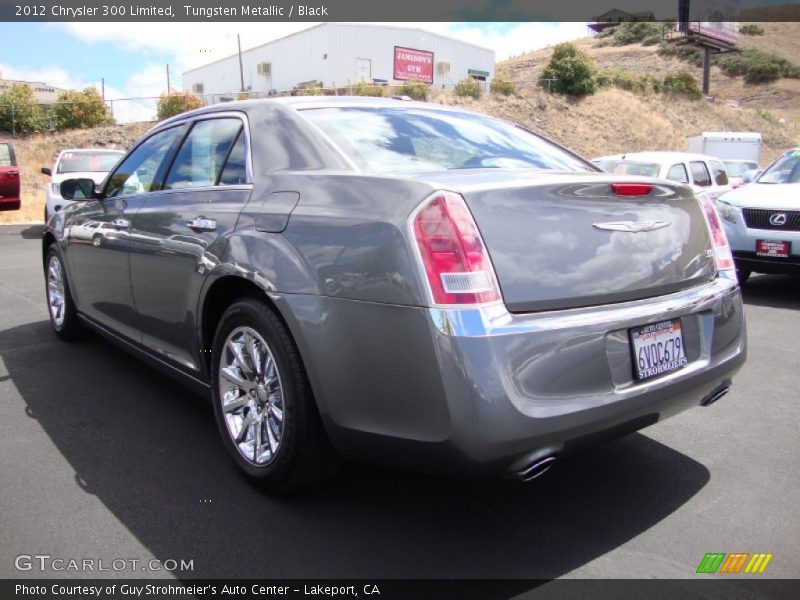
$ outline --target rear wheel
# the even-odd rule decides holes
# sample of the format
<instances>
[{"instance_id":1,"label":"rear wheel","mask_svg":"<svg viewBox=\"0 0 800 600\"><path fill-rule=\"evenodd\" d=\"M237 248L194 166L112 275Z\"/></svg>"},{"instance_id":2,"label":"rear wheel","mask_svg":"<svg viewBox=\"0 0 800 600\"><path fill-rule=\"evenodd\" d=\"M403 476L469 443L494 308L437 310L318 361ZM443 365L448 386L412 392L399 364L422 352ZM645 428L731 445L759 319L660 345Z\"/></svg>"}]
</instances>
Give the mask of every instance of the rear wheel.
<instances>
[{"instance_id":1,"label":"rear wheel","mask_svg":"<svg viewBox=\"0 0 800 600\"><path fill-rule=\"evenodd\" d=\"M69 284L62 260L54 246L50 246L45 257L45 274L48 309L51 324L56 335L63 340L74 340L80 338L84 332L82 325L78 318L74 303L72 299Z\"/></svg>"},{"instance_id":2,"label":"rear wheel","mask_svg":"<svg viewBox=\"0 0 800 600\"><path fill-rule=\"evenodd\" d=\"M340 462L327 438L298 352L284 325L264 303L250 297L233 303L223 316L215 336L212 357L214 408L219 430L229 454L240 468L270 492L283 493L314 486L334 474Z\"/></svg>"}]
</instances>

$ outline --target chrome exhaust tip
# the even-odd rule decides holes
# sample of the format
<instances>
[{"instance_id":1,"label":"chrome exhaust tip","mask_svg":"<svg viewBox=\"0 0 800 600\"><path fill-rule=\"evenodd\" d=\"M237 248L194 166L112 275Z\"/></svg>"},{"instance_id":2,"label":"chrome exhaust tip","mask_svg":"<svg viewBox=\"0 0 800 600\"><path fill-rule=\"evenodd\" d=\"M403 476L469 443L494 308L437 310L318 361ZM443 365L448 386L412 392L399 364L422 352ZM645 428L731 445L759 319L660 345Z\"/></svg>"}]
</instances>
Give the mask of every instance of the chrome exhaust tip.
<instances>
[{"instance_id":1,"label":"chrome exhaust tip","mask_svg":"<svg viewBox=\"0 0 800 600\"><path fill-rule=\"evenodd\" d=\"M710 392L700 403L701 406L708 406L712 404L727 394L730 390L730 384L723 384Z\"/></svg>"},{"instance_id":2,"label":"chrome exhaust tip","mask_svg":"<svg viewBox=\"0 0 800 600\"><path fill-rule=\"evenodd\" d=\"M534 461L525 467L517 471L513 476L514 479L523 483L527 483L536 479L546 473L552 467L556 460L556 456L549 456Z\"/></svg>"}]
</instances>

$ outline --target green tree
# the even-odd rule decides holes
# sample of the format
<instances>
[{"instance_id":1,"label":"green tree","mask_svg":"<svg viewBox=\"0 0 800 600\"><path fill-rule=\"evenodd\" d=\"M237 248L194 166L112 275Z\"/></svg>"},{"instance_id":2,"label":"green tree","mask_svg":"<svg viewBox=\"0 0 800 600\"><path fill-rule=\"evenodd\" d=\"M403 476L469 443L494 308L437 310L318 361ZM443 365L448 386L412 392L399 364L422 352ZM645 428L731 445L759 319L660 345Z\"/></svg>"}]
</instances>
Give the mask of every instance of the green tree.
<instances>
[{"instance_id":1,"label":"green tree","mask_svg":"<svg viewBox=\"0 0 800 600\"><path fill-rule=\"evenodd\" d=\"M90 128L114 123L108 106L94 87L87 87L82 91L67 91L60 94L52 112L58 129L67 129Z\"/></svg>"},{"instance_id":2,"label":"green tree","mask_svg":"<svg viewBox=\"0 0 800 600\"><path fill-rule=\"evenodd\" d=\"M566 42L555 46L551 60L540 76L540 86L547 87L547 80L551 80L550 89L555 92L575 96L582 96L596 92L595 68L588 56L573 44Z\"/></svg>"},{"instance_id":3,"label":"green tree","mask_svg":"<svg viewBox=\"0 0 800 600\"><path fill-rule=\"evenodd\" d=\"M46 117L43 109L36 102L33 92L30 87L24 84L14 84L0 94L0 131L20 133L27 133L43 131L46 125Z\"/></svg>"},{"instance_id":4,"label":"green tree","mask_svg":"<svg viewBox=\"0 0 800 600\"><path fill-rule=\"evenodd\" d=\"M162 120L203 106L202 101L196 96L184 92L176 91L161 96L158 101L157 106L157 119Z\"/></svg>"},{"instance_id":5,"label":"green tree","mask_svg":"<svg viewBox=\"0 0 800 600\"><path fill-rule=\"evenodd\" d=\"M454 94L459 97L470 97L475 99L479 99L482 93L481 86L474 78L467 76L457 83L454 89Z\"/></svg>"}]
</instances>

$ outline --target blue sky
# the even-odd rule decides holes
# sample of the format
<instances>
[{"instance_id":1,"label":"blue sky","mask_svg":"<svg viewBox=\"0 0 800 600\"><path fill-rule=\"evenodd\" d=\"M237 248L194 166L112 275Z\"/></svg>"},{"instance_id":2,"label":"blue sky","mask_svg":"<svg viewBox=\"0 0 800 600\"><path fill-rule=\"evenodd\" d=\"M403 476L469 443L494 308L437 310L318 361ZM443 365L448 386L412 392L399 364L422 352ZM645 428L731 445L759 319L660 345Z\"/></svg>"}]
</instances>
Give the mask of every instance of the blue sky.
<instances>
[{"instance_id":1,"label":"blue sky","mask_svg":"<svg viewBox=\"0 0 800 600\"><path fill-rule=\"evenodd\" d=\"M111 99L157 96L166 90L166 65L170 64L172 88L181 89L180 76L182 72L236 52L236 35L241 34L243 50L306 28L314 24L293 22L275 23L157 23L0 23L0 38L5 48L14 48L13 53L4 52L0 57L0 68L3 78L43 81L53 86L65 88L82 88L88 85L99 86L101 78L105 78L106 97ZM393 25L418 27L495 49L498 60L565 40L585 36L589 30L581 23L394 23ZM120 102L115 104L115 118L123 121L149 118L154 106L153 102Z\"/></svg>"}]
</instances>

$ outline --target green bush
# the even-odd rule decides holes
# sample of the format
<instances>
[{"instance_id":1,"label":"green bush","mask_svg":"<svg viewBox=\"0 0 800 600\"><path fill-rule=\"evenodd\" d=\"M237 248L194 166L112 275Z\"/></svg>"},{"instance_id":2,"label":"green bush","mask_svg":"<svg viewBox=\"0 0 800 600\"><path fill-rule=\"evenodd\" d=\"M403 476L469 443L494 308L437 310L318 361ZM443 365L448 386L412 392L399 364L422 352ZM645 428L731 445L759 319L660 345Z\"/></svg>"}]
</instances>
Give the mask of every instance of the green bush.
<instances>
[{"instance_id":1,"label":"green bush","mask_svg":"<svg viewBox=\"0 0 800 600\"><path fill-rule=\"evenodd\" d=\"M423 82L416 80L407 80L402 84L394 88L394 93L397 95L407 96L415 100L422 101L426 101L428 97L429 89L428 85Z\"/></svg>"},{"instance_id":2,"label":"green bush","mask_svg":"<svg viewBox=\"0 0 800 600\"><path fill-rule=\"evenodd\" d=\"M108 106L94 87L88 87L81 91L65 91L59 95L52 112L56 125L60 129L68 129L89 128L112 124L113 119Z\"/></svg>"},{"instance_id":3,"label":"green bush","mask_svg":"<svg viewBox=\"0 0 800 600\"><path fill-rule=\"evenodd\" d=\"M658 50L658 54L664 56L672 56L699 67L703 65L703 53L700 49L690 45L680 45L663 42Z\"/></svg>"},{"instance_id":4,"label":"green bush","mask_svg":"<svg viewBox=\"0 0 800 600\"><path fill-rule=\"evenodd\" d=\"M384 95L384 88L377 84L361 81L352 86L352 95L361 96L380 97Z\"/></svg>"},{"instance_id":5,"label":"green bush","mask_svg":"<svg viewBox=\"0 0 800 600\"><path fill-rule=\"evenodd\" d=\"M664 23L645 22L624 22L614 27L613 38L612 45L619 46L640 43L647 45L657 44L662 40L663 34Z\"/></svg>"},{"instance_id":6,"label":"green bush","mask_svg":"<svg viewBox=\"0 0 800 600\"><path fill-rule=\"evenodd\" d=\"M549 63L540 76L540 86L547 87L547 79L555 79L551 83L550 89L555 92L575 96L580 96L594 93L596 91L595 70L593 63L585 53L581 51L573 44L566 42L555 46Z\"/></svg>"},{"instance_id":7,"label":"green bush","mask_svg":"<svg viewBox=\"0 0 800 600\"><path fill-rule=\"evenodd\" d=\"M651 91L654 93L661 93L663 90L663 84L662 80L650 74L644 74L640 79L643 91Z\"/></svg>"},{"instance_id":8,"label":"green bush","mask_svg":"<svg viewBox=\"0 0 800 600\"><path fill-rule=\"evenodd\" d=\"M782 77L796 78L800 77L800 67L781 57L755 48L748 48L741 52L723 55L715 58L715 64L727 75L731 77L742 76L747 83L761 83L774 81Z\"/></svg>"},{"instance_id":9,"label":"green bush","mask_svg":"<svg viewBox=\"0 0 800 600\"><path fill-rule=\"evenodd\" d=\"M477 100L481 97L482 91L480 84L473 78L468 75L457 83L454 89L454 94L459 97L470 97Z\"/></svg>"},{"instance_id":10,"label":"green bush","mask_svg":"<svg viewBox=\"0 0 800 600\"><path fill-rule=\"evenodd\" d=\"M739 33L746 35L758 36L762 36L764 33L764 29L756 24L745 24L740 26Z\"/></svg>"},{"instance_id":11,"label":"green bush","mask_svg":"<svg viewBox=\"0 0 800 600\"><path fill-rule=\"evenodd\" d=\"M644 91L645 87L640 78L628 72L606 69L602 69L597 72L596 77L596 82L598 87L616 87L627 91L636 92Z\"/></svg>"},{"instance_id":12,"label":"green bush","mask_svg":"<svg viewBox=\"0 0 800 600\"><path fill-rule=\"evenodd\" d=\"M322 83L318 82L314 82L305 85L301 87L294 88L292 91L292 95L297 96L319 96L323 95Z\"/></svg>"},{"instance_id":13,"label":"green bush","mask_svg":"<svg viewBox=\"0 0 800 600\"><path fill-rule=\"evenodd\" d=\"M490 91L494 94L509 96L516 95L518 90L516 84L502 77L495 77L492 81L490 87Z\"/></svg>"},{"instance_id":14,"label":"green bush","mask_svg":"<svg viewBox=\"0 0 800 600\"><path fill-rule=\"evenodd\" d=\"M159 99L157 105L157 119L162 120L203 106L202 101L196 96L183 92L171 92L170 94L162 95Z\"/></svg>"},{"instance_id":15,"label":"green bush","mask_svg":"<svg viewBox=\"0 0 800 600\"><path fill-rule=\"evenodd\" d=\"M24 84L14 84L0 94L0 131L23 133L41 132L45 129L47 121L45 113L41 106L37 104L31 88Z\"/></svg>"},{"instance_id":16,"label":"green bush","mask_svg":"<svg viewBox=\"0 0 800 600\"><path fill-rule=\"evenodd\" d=\"M677 73L671 74L666 76L663 81L663 91L666 93L678 94L687 96L693 99L697 99L701 98L702 94L696 78L692 74L682 71Z\"/></svg>"}]
</instances>

